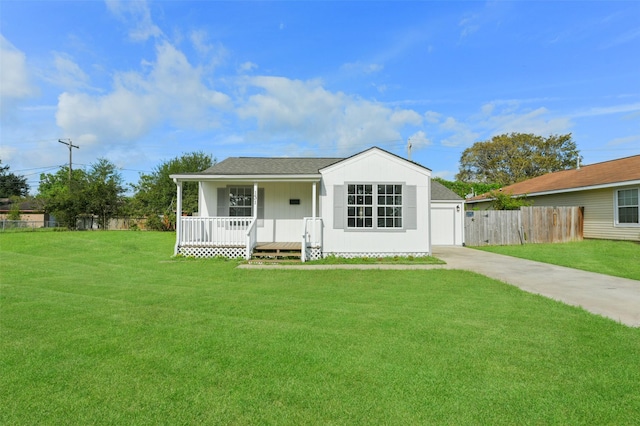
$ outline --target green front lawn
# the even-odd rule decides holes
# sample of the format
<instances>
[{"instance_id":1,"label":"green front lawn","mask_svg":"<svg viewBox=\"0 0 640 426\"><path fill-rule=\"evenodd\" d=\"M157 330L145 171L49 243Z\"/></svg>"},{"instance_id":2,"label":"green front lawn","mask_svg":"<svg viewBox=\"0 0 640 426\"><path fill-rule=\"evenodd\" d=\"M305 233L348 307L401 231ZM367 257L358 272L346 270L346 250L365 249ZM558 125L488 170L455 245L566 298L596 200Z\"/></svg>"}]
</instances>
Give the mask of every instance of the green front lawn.
<instances>
[{"instance_id":1,"label":"green front lawn","mask_svg":"<svg viewBox=\"0 0 640 426\"><path fill-rule=\"evenodd\" d=\"M636 424L640 410L640 331L469 272L442 270L236 270L236 261L172 259L173 233L111 232L12 233L0 235L0 424L562 424Z\"/></svg>"},{"instance_id":2,"label":"green front lawn","mask_svg":"<svg viewBox=\"0 0 640 426\"><path fill-rule=\"evenodd\" d=\"M576 242L552 244L531 244L515 246L491 246L473 247L478 249L511 256L589 271L631 279L640 280L640 243L628 241L585 240Z\"/></svg>"}]
</instances>

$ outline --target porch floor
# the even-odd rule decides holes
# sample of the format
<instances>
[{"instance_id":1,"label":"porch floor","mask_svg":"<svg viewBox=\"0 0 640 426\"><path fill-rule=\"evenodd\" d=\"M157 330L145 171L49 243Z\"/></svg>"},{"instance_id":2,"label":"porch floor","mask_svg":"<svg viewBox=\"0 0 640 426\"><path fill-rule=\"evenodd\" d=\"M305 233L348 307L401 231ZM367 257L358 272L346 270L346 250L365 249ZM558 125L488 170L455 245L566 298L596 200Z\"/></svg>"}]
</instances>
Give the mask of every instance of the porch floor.
<instances>
[{"instance_id":1,"label":"porch floor","mask_svg":"<svg viewBox=\"0 0 640 426\"><path fill-rule=\"evenodd\" d=\"M301 250L301 246L302 246L300 242L257 242L255 249L258 250L286 251Z\"/></svg>"}]
</instances>

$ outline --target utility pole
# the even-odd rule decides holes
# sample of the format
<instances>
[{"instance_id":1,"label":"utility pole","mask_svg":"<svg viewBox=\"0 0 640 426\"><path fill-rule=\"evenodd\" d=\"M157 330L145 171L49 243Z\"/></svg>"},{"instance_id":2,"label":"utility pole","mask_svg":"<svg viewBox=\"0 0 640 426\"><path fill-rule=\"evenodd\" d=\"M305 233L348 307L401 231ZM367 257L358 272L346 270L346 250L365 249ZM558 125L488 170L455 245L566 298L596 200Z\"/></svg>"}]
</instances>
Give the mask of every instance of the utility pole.
<instances>
[{"instance_id":1,"label":"utility pole","mask_svg":"<svg viewBox=\"0 0 640 426\"><path fill-rule=\"evenodd\" d=\"M72 174L72 148L80 149L79 148L79 146L73 145L71 140L69 139L66 141L59 139L58 142L67 145L69 149L69 188L71 188Z\"/></svg>"}]
</instances>

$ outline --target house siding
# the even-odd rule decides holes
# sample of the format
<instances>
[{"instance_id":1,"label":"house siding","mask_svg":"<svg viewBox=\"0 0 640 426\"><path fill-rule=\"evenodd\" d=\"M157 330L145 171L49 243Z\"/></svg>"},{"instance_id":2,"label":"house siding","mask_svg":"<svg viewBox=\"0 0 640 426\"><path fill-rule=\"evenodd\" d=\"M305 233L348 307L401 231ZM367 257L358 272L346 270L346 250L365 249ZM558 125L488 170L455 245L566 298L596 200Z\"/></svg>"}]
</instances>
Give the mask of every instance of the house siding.
<instances>
[{"instance_id":1,"label":"house siding","mask_svg":"<svg viewBox=\"0 0 640 426\"><path fill-rule=\"evenodd\" d=\"M614 215L615 207L615 194L617 190L627 188L625 187L600 189L559 194L555 194L531 197L534 206L580 206L584 207L584 238L640 241L640 227L619 226L615 226L615 219Z\"/></svg>"},{"instance_id":2,"label":"house siding","mask_svg":"<svg viewBox=\"0 0 640 426\"><path fill-rule=\"evenodd\" d=\"M427 169L418 168L402 159L376 151L372 151L349 159L321 171L323 177L320 191L321 197L321 215L324 221L324 254L334 254L342 256L362 256L378 254L383 255L397 254L401 255L412 254L427 254L431 252L429 238L429 218L430 174ZM415 186L417 210L415 220L415 229L372 229L343 229L347 222L334 223L334 189L349 183L364 183L379 184L388 183L401 184L406 187ZM404 204L409 200L403 200Z\"/></svg>"}]
</instances>

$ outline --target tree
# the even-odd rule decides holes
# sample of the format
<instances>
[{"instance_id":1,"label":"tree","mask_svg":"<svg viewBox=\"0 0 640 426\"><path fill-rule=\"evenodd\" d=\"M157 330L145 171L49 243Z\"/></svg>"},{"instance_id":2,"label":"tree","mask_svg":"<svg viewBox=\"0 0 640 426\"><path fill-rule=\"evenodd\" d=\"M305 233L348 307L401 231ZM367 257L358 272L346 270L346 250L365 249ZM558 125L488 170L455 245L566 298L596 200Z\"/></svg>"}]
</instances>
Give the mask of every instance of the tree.
<instances>
[{"instance_id":1,"label":"tree","mask_svg":"<svg viewBox=\"0 0 640 426\"><path fill-rule=\"evenodd\" d=\"M462 153L459 172L456 176L457 180L468 182L498 183L502 185L508 185L548 173L572 168L576 166L581 157L571 134L559 135L552 135L546 138L532 134L513 133L495 136L489 141L477 142Z\"/></svg>"},{"instance_id":2,"label":"tree","mask_svg":"<svg viewBox=\"0 0 640 426\"><path fill-rule=\"evenodd\" d=\"M464 198L471 194L478 195L486 193L492 190L500 188L502 186L499 184L491 184L476 182L471 182L449 181L438 177L434 177L433 179L454 192L461 197Z\"/></svg>"},{"instance_id":3,"label":"tree","mask_svg":"<svg viewBox=\"0 0 640 426\"><path fill-rule=\"evenodd\" d=\"M20 205L20 197L14 196L12 197L11 198L11 204L10 209L8 213L7 218L9 220L17 221L21 220Z\"/></svg>"},{"instance_id":4,"label":"tree","mask_svg":"<svg viewBox=\"0 0 640 426\"><path fill-rule=\"evenodd\" d=\"M55 174L41 174L38 198L43 202L45 211L54 215L60 224L72 229L76 227L78 218L83 215L92 216L98 216L98 223L105 230L109 219L117 214L124 195L124 189L121 176L114 164L103 158L90 165L88 172L82 169L73 169L71 182L69 179L69 170L67 166L61 167Z\"/></svg>"},{"instance_id":5,"label":"tree","mask_svg":"<svg viewBox=\"0 0 640 426\"><path fill-rule=\"evenodd\" d=\"M17 175L9 172L10 165L2 166L2 162L0 159L0 198L9 198L13 196L23 197L27 196L29 189L26 177Z\"/></svg>"},{"instance_id":6,"label":"tree","mask_svg":"<svg viewBox=\"0 0 640 426\"><path fill-rule=\"evenodd\" d=\"M87 212L87 203L84 194L87 184L87 175L85 171L81 169L73 169L71 183L69 180L69 170L68 166L63 166L54 174L46 173L41 173L37 199L43 203L45 212L52 214L60 225L65 226L71 229L75 228L79 216Z\"/></svg>"},{"instance_id":7,"label":"tree","mask_svg":"<svg viewBox=\"0 0 640 426\"><path fill-rule=\"evenodd\" d=\"M140 174L139 182L133 186L135 193L133 203L139 212L146 215L159 215L172 216L176 207L176 185L169 176L173 174L200 172L215 164L215 159L210 155L200 152L191 152L164 162L157 166L151 174ZM185 182L183 188L183 213L192 214L198 210L198 182Z\"/></svg>"},{"instance_id":8,"label":"tree","mask_svg":"<svg viewBox=\"0 0 640 426\"><path fill-rule=\"evenodd\" d=\"M87 200L88 213L98 216L98 220L99 226L103 229L107 228L109 219L117 215L123 202L123 198L124 190L122 177L114 164L103 158L99 158L97 162L92 164L87 174L87 185L84 194Z\"/></svg>"},{"instance_id":9,"label":"tree","mask_svg":"<svg viewBox=\"0 0 640 426\"><path fill-rule=\"evenodd\" d=\"M526 195L515 196L512 194L503 192L499 190L495 190L488 192L492 200L491 203L491 208L494 210L517 210L521 207L530 206L534 203L532 201L528 200Z\"/></svg>"}]
</instances>

